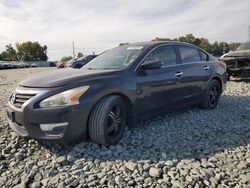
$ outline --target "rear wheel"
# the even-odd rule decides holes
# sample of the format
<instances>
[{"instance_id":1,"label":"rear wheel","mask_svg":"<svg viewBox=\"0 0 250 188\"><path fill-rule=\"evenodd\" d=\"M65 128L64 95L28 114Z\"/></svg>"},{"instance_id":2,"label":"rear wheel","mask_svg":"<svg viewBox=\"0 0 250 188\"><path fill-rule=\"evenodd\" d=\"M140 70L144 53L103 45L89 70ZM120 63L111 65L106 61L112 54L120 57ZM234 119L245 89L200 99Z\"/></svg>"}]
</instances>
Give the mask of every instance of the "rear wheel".
<instances>
[{"instance_id":1,"label":"rear wheel","mask_svg":"<svg viewBox=\"0 0 250 188\"><path fill-rule=\"evenodd\" d=\"M119 141L122 137L125 129L126 119L126 108L124 102L121 97L113 95L114 96L109 96L104 98L97 102L97 104L96 104L91 112L88 124L90 138L96 143L108 146L111 145L118 143Z\"/></svg>"},{"instance_id":2,"label":"rear wheel","mask_svg":"<svg viewBox=\"0 0 250 188\"><path fill-rule=\"evenodd\" d=\"M209 84L206 91L202 104L202 107L206 109L213 109L217 106L221 93L221 89L219 81L213 79Z\"/></svg>"}]
</instances>

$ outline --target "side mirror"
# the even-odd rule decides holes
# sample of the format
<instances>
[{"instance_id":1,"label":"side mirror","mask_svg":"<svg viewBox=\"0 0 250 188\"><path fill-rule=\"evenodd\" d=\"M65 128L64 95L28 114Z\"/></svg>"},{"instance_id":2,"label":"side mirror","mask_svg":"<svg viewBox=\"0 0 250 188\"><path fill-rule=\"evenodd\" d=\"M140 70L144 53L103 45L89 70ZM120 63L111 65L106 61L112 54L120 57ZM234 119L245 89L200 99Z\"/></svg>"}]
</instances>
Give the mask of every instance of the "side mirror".
<instances>
[{"instance_id":1,"label":"side mirror","mask_svg":"<svg viewBox=\"0 0 250 188\"><path fill-rule=\"evenodd\" d=\"M140 68L144 70L149 69L159 69L163 66L162 65L161 61L152 61L148 62L141 64Z\"/></svg>"}]
</instances>

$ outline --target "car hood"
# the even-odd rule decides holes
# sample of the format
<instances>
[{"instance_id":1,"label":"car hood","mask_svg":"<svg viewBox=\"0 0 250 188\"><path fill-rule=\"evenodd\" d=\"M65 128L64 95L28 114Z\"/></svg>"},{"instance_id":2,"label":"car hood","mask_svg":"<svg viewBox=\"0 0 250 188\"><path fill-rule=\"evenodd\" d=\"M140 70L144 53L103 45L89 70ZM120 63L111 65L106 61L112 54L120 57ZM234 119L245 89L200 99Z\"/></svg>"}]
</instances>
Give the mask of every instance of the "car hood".
<instances>
[{"instance_id":1,"label":"car hood","mask_svg":"<svg viewBox=\"0 0 250 188\"><path fill-rule=\"evenodd\" d=\"M26 87L39 88L44 88L59 87L68 85L72 84L81 83L90 80L103 78L108 76L108 77L112 76L111 72L115 72L118 70L100 70L76 69L59 69L61 70L56 69L58 70L49 71L36 74L21 82L20 86Z\"/></svg>"},{"instance_id":2,"label":"car hood","mask_svg":"<svg viewBox=\"0 0 250 188\"><path fill-rule=\"evenodd\" d=\"M223 55L221 58L228 57L250 57L250 50L239 50L235 51L232 51L228 53Z\"/></svg>"}]
</instances>

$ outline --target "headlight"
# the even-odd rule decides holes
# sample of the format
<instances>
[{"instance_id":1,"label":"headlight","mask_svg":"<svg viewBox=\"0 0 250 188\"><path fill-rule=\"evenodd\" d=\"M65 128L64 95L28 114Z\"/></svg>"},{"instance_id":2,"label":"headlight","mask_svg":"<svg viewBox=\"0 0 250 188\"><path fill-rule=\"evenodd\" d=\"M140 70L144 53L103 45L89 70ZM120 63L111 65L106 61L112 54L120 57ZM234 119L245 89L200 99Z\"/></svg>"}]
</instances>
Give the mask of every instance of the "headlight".
<instances>
[{"instance_id":1,"label":"headlight","mask_svg":"<svg viewBox=\"0 0 250 188\"><path fill-rule=\"evenodd\" d=\"M79 98L86 92L89 87L90 86L82 86L84 87L80 87L69 90L63 92L52 96L40 102L39 106L43 108L59 107L64 106L79 104Z\"/></svg>"}]
</instances>

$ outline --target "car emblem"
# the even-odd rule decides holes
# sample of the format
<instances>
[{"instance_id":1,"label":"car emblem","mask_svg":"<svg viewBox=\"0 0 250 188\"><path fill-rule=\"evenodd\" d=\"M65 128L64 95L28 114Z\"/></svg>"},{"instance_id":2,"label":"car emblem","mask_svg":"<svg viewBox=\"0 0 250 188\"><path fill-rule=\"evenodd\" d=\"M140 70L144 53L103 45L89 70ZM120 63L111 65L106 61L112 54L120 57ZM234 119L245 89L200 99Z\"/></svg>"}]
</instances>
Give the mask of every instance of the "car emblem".
<instances>
[{"instance_id":1,"label":"car emblem","mask_svg":"<svg viewBox=\"0 0 250 188\"><path fill-rule=\"evenodd\" d=\"M13 105L16 99L16 95L17 94L13 93L10 99L10 101Z\"/></svg>"}]
</instances>

